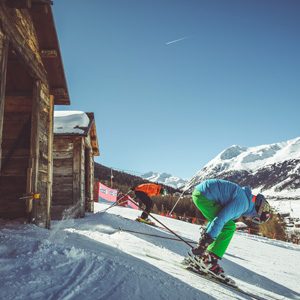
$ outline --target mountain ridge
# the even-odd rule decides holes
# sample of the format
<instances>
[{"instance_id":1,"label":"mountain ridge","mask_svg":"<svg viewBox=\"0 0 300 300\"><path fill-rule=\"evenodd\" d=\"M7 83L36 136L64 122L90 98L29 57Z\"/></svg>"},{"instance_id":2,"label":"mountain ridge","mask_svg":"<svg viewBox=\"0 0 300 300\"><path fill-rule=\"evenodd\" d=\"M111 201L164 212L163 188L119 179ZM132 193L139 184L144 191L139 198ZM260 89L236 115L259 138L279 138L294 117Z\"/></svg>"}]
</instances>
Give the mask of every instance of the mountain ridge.
<instances>
[{"instance_id":1,"label":"mountain ridge","mask_svg":"<svg viewBox=\"0 0 300 300\"><path fill-rule=\"evenodd\" d=\"M210 178L217 178L229 180L235 182L244 186L248 185L256 192L262 192L272 198L284 198L295 197L300 199L300 137L283 142L263 145L252 147L246 147L235 145L229 147L221 152L196 173L192 180L192 187L204 180Z\"/></svg>"}]
</instances>

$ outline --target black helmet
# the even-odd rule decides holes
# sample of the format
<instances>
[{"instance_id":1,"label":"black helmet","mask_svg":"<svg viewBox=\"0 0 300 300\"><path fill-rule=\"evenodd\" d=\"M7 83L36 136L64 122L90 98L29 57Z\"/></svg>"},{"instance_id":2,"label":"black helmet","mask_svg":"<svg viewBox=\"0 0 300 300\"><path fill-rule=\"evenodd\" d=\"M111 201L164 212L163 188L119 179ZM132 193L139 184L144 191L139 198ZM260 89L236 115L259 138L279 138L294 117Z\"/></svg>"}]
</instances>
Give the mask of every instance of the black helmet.
<instances>
[{"instance_id":1,"label":"black helmet","mask_svg":"<svg viewBox=\"0 0 300 300\"><path fill-rule=\"evenodd\" d=\"M253 217L252 220L253 222L257 224L261 224L266 222L270 219L271 215L271 207L269 203L262 194L258 194L256 197L255 204L255 208L257 212L258 216Z\"/></svg>"}]
</instances>

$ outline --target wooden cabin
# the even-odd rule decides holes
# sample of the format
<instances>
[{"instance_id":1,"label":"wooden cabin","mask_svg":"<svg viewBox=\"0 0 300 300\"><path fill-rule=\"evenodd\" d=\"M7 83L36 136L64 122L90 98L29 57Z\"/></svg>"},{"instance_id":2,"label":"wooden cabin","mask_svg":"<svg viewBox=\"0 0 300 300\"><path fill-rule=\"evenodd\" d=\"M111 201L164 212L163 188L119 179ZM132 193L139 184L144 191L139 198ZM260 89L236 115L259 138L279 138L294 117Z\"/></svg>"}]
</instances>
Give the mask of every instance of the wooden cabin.
<instances>
[{"instance_id":1,"label":"wooden cabin","mask_svg":"<svg viewBox=\"0 0 300 300\"><path fill-rule=\"evenodd\" d=\"M61 111L57 111L54 118L53 171L53 194L51 212L52 219L65 219L75 217L84 217L85 212L93 212L94 208L94 196L93 192L94 180L94 156L99 156L99 151L94 114L77 111L71 111L67 112Z\"/></svg>"},{"instance_id":2,"label":"wooden cabin","mask_svg":"<svg viewBox=\"0 0 300 300\"><path fill-rule=\"evenodd\" d=\"M40 0L2 0L0 4L0 218L12 219L23 218L40 226L50 228L50 209L52 189L52 175L53 109L54 105L66 104L70 103L56 31L51 8L50 1Z\"/></svg>"}]
</instances>

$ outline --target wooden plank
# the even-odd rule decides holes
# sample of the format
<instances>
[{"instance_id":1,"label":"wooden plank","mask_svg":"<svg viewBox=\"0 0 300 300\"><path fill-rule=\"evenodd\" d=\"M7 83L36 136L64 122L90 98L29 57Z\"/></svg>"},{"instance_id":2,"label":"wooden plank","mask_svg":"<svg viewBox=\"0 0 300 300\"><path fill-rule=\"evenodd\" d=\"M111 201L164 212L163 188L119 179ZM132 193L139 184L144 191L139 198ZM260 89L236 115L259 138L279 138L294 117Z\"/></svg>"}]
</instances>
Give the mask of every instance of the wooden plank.
<instances>
[{"instance_id":1,"label":"wooden plank","mask_svg":"<svg viewBox=\"0 0 300 300\"><path fill-rule=\"evenodd\" d=\"M18 125L16 122L15 127L13 123L9 121L5 118L3 129L5 133L5 135L3 139L7 138L11 140L15 140L16 144L20 145L25 143L28 140L30 140L30 124L27 125L22 119L20 119Z\"/></svg>"},{"instance_id":2,"label":"wooden plank","mask_svg":"<svg viewBox=\"0 0 300 300\"><path fill-rule=\"evenodd\" d=\"M93 190L94 186L94 169L93 156L93 152L91 148L89 148L87 153L88 159L87 165L88 171L88 181L86 186L87 186L88 191L86 194L87 199L86 202L86 210L89 212L94 212L94 194Z\"/></svg>"},{"instance_id":3,"label":"wooden plank","mask_svg":"<svg viewBox=\"0 0 300 300\"><path fill-rule=\"evenodd\" d=\"M61 137L57 137L55 134L54 136L53 151L58 152L64 151L65 152L70 152L72 153L74 146L74 139L70 138Z\"/></svg>"},{"instance_id":4,"label":"wooden plank","mask_svg":"<svg viewBox=\"0 0 300 300\"><path fill-rule=\"evenodd\" d=\"M15 158L24 158L26 157L28 161L28 159L30 151L29 149L23 148L19 148L15 150L14 155ZM9 145L6 144L7 140L5 140L5 147L6 148L2 149L2 154L4 158L10 151L10 149Z\"/></svg>"},{"instance_id":5,"label":"wooden plank","mask_svg":"<svg viewBox=\"0 0 300 300\"><path fill-rule=\"evenodd\" d=\"M53 190L57 191L55 192L66 191L72 191L73 187L73 182L71 179L70 182L66 181L54 180L53 185Z\"/></svg>"},{"instance_id":6,"label":"wooden plank","mask_svg":"<svg viewBox=\"0 0 300 300\"><path fill-rule=\"evenodd\" d=\"M70 175L70 177L73 173L73 167L74 167L72 158L68 159L55 159L53 162L53 172L55 175L65 176Z\"/></svg>"},{"instance_id":7,"label":"wooden plank","mask_svg":"<svg viewBox=\"0 0 300 300\"><path fill-rule=\"evenodd\" d=\"M73 175L72 173L68 176L56 176L54 173L53 180L53 188L52 207L53 205L64 204L73 204Z\"/></svg>"},{"instance_id":8,"label":"wooden plank","mask_svg":"<svg viewBox=\"0 0 300 300\"><path fill-rule=\"evenodd\" d=\"M6 96L5 111L7 113L13 112L14 113L18 112L27 113L31 113L32 107L32 95L28 96L20 95L22 96Z\"/></svg>"},{"instance_id":9,"label":"wooden plank","mask_svg":"<svg viewBox=\"0 0 300 300\"><path fill-rule=\"evenodd\" d=\"M39 169L38 178L39 182L44 183L46 183L47 185L48 181L48 172L43 171L42 173Z\"/></svg>"},{"instance_id":10,"label":"wooden plank","mask_svg":"<svg viewBox=\"0 0 300 300\"><path fill-rule=\"evenodd\" d=\"M3 126L4 114L5 94L6 78L7 68L8 48L8 40L4 35L0 26L0 173L1 171L1 167L2 147L1 148L2 140Z\"/></svg>"},{"instance_id":11,"label":"wooden plank","mask_svg":"<svg viewBox=\"0 0 300 300\"><path fill-rule=\"evenodd\" d=\"M47 218L46 227L50 229L51 215L51 206L53 190L53 143L54 137L53 133L54 107L54 98L51 94L50 99L50 101L49 106L50 104L49 114L49 118L48 131L49 129L48 136L48 173L47 192Z\"/></svg>"},{"instance_id":12,"label":"wooden plank","mask_svg":"<svg viewBox=\"0 0 300 300\"><path fill-rule=\"evenodd\" d=\"M80 193L81 197L81 205L80 203L81 209L81 217L84 217L85 213L85 138L81 138L81 164L80 162L81 168L81 174L80 178L81 184L81 189Z\"/></svg>"},{"instance_id":13,"label":"wooden plank","mask_svg":"<svg viewBox=\"0 0 300 300\"><path fill-rule=\"evenodd\" d=\"M77 137L74 141L73 158L73 204L76 204L81 202L81 193L80 189L81 177L81 139Z\"/></svg>"},{"instance_id":14,"label":"wooden plank","mask_svg":"<svg viewBox=\"0 0 300 300\"><path fill-rule=\"evenodd\" d=\"M52 219L58 220L61 219L66 219L75 218L80 216L80 207L77 205L57 205L53 207L52 208Z\"/></svg>"},{"instance_id":15,"label":"wooden plank","mask_svg":"<svg viewBox=\"0 0 300 300\"><path fill-rule=\"evenodd\" d=\"M12 157L9 161L5 166L1 172L2 176L22 175L26 176L28 165L28 157L24 159L25 158L20 158Z\"/></svg>"},{"instance_id":16,"label":"wooden plank","mask_svg":"<svg viewBox=\"0 0 300 300\"><path fill-rule=\"evenodd\" d=\"M63 191L65 192L53 193L52 206L61 205L73 205L73 192L71 191Z\"/></svg>"},{"instance_id":17,"label":"wooden plank","mask_svg":"<svg viewBox=\"0 0 300 300\"><path fill-rule=\"evenodd\" d=\"M53 152L53 157L54 161L56 159L72 159L73 157L73 151L57 151Z\"/></svg>"},{"instance_id":18,"label":"wooden plank","mask_svg":"<svg viewBox=\"0 0 300 300\"><path fill-rule=\"evenodd\" d=\"M34 86L32 114L31 125L31 142L30 157L31 165L28 167L32 168L32 181L31 185L32 189L31 193L38 193L38 181L39 159L39 125L40 119L39 121L40 101L40 96L39 98L41 87L41 82L37 80ZM33 221L33 219L37 220L38 216L38 210L36 201L34 201L31 216L29 216Z\"/></svg>"},{"instance_id":19,"label":"wooden plank","mask_svg":"<svg viewBox=\"0 0 300 300\"><path fill-rule=\"evenodd\" d=\"M9 0L11 1L7 2L7 6L12 8L25 9L30 9L32 4L31 2L33 1L30 0Z\"/></svg>"}]
</instances>

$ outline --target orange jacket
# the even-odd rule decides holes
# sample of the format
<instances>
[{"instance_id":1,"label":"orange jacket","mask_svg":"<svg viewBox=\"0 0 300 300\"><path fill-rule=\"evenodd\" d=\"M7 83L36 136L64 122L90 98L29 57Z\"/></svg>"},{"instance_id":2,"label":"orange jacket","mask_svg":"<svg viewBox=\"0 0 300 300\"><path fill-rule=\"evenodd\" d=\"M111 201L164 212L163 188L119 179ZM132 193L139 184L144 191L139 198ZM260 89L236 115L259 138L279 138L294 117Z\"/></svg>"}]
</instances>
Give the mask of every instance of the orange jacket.
<instances>
[{"instance_id":1,"label":"orange jacket","mask_svg":"<svg viewBox=\"0 0 300 300\"><path fill-rule=\"evenodd\" d=\"M156 184L150 183L145 183L147 184L142 184L137 186L134 190L136 191L140 191L146 193L149 197L154 196L155 196L159 195L161 190L161 186Z\"/></svg>"}]
</instances>

